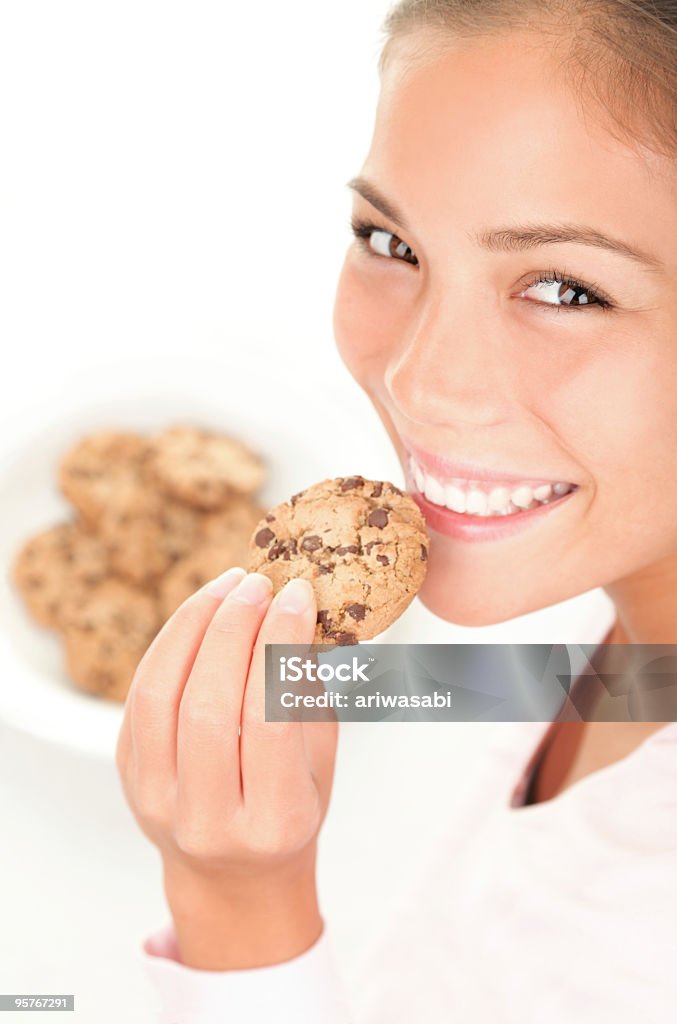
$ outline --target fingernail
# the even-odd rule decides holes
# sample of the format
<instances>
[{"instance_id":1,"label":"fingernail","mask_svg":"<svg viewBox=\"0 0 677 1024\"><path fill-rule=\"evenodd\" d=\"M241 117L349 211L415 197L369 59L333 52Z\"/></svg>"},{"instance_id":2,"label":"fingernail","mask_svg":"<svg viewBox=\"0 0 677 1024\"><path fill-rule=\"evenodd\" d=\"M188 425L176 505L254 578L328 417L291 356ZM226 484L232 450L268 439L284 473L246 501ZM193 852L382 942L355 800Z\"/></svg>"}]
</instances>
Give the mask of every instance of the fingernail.
<instances>
[{"instance_id":1,"label":"fingernail","mask_svg":"<svg viewBox=\"0 0 677 1024\"><path fill-rule=\"evenodd\" d=\"M269 578L263 574L257 573L250 573L244 577L237 587L231 592L231 599L240 603L252 605L256 605L264 602L270 595L272 591L272 584Z\"/></svg>"},{"instance_id":2,"label":"fingernail","mask_svg":"<svg viewBox=\"0 0 677 1024\"><path fill-rule=\"evenodd\" d=\"M240 581L246 575L246 571L240 567L232 567L211 581L204 585L203 589L211 595L218 598L224 598L235 588Z\"/></svg>"},{"instance_id":3,"label":"fingernail","mask_svg":"<svg viewBox=\"0 0 677 1024\"><path fill-rule=\"evenodd\" d=\"M313 599L313 588L307 579L297 578L288 582L279 593L276 599L277 607L281 611L297 614L302 614L310 609Z\"/></svg>"}]
</instances>

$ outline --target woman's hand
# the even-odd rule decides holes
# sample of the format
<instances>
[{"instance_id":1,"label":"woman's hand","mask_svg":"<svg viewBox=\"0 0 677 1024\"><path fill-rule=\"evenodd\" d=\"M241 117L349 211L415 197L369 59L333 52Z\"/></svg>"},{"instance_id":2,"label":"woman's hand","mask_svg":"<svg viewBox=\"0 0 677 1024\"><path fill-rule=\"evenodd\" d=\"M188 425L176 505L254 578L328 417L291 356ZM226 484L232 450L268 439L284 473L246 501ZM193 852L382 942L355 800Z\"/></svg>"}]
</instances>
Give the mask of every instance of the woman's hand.
<instances>
[{"instance_id":1,"label":"woman's hand","mask_svg":"<svg viewBox=\"0 0 677 1024\"><path fill-rule=\"evenodd\" d=\"M330 798L337 738L337 723L265 722L264 657L266 643L312 644L316 622L316 604L312 588L306 580L293 580L272 600L272 585L266 576L234 568L188 598L165 624L140 661L128 697L115 755L126 798L142 830L162 853L165 890L174 921L182 961L189 966L218 970L252 967L290 959L311 946L323 931L315 887L316 841Z\"/></svg>"}]
</instances>

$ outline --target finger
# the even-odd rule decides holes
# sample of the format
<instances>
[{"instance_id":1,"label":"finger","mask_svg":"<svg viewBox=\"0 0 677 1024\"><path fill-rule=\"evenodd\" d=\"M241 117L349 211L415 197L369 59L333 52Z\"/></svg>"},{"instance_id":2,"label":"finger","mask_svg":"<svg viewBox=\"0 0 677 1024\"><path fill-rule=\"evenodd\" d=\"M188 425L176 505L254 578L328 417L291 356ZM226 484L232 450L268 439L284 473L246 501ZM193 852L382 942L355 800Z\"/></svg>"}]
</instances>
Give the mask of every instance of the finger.
<instances>
[{"instance_id":1,"label":"finger","mask_svg":"<svg viewBox=\"0 0 677 1024\"><path fill-rule=\"evenodd\" d=\"M303 799L307 792L304 788L313 784L309 774L301 722L266 722L265 717L265 644L311 644L315 633L317 610L313 588L306 579L293 579L281 590L274 600L258 634L244 698L242 714L241 760L244 803L256 818L262 818L273 808L281 809Z\"/></svg>"},{"instance_id":2,"label":"finger","mask_svg":"<svg viewBox=\"0 0 677 1024\"><path fill-rule=\"evenodd\" d=\"M272 584L268 577L259 573L249 573L223 602L207 628L182 695L179 712L177 758L179 813L184 821L203 820L209 815L217 821L229 816L241 801L239 750L239 729L243 695L256 636L272 597Z\"/></svg>"},{"instance_id":3,"label":"finger","mask_svg":"<svg viewBox=\"0 0 677 1024\"><path fill-rule=\"evenodd\" d=\"M332 789L336 752L339 732L338 722L335 712L329 709L329 719L317 722L308 721L302 722L304 745L310 774L322 798L323 806L327 807Z\"/></svg>"},{"instance_id":4,"label":"finger","mask_svg":"<svg viewBox=\"0 0 677 1024\"><path fill-rule=\"evenodd\" d=\"M223 600L245 575L245 570L235 566L193 594L176 610L151 643L137 668L126 704L125 717L131 742L134 776L151 796L165 791L169 780L175 778L178 715L182 693L206 629Z\"/></svg>"},{"instance_id":5,"label":"finger","mask_svg":"<svg viewBox=\"0 0 677 1024\"><path fill-rule=\"evenodd\" d=\"M119 777L124 780L128 773L129 763L131 756L132 741L131 740L131 728L130 717L128 707L129 702L127 700L125 707L123 718L117 739L115 751L115 761Z\"/></svg>"}]
</instances>

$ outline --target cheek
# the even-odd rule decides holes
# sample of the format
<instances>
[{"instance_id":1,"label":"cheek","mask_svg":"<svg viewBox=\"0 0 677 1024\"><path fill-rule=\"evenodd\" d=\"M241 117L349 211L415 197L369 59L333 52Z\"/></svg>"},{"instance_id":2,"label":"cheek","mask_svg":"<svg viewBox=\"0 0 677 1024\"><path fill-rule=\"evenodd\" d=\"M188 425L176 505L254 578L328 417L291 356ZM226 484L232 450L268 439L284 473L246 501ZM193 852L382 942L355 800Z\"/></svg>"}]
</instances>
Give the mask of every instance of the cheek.
<instances>
[{"instance_id":1,"label":"cheek","mask_svg":"<svg viewBox=\"0 0 677 1024\"><path fill-rule=\"evenodd\" d=\"M397 336L397 312L390 311L383 292L379 293L378 282L358 264L360 258L349 252L343 264L337 287L333 317L333 326L337 347L343 361L355 379L362 384L383 378L389 355L393 350Z\"/></svg>"},{"instance_id":2,"label":"cheek","mask_svg":"<svg viewBox=\"0 0 677 1024\"><path fill-rule=\"evenodd\" d=\"M627 515L644 531L649 510L655 534L670 528L674 538L677 528L677 506L677 476L675 472L675 452L677 448L677 366L647 345L646 355L626 366L623 375L616 371L609 374L605 389L600 392L600 429L606 451L600 453L600 462L609 481L609 494L612 486Z\"/></svg>"},{"instance_id":3,"label":"cheek","mask_svg":"<svg viewBox=\"0 0 677 1024\"><path fill-rule=\"evenodd\" d=\"M665 348L640 337L632 348L623 346L599 359L568 385L567 391L575 391L575 405L573 399L568 408L578 410L577 423L571 423L568 438L572 438L599 483L610 489L621 489L627 497L674 477L674 452L677 441L677 366L666 355Z\"/></svg>"},{"instance_id":4,"label":"cheek","mask_svg":"<svg viewBox=\"0 0 677 1024\"><path fill-rule=\"evenodd\" d=\"M671 356L668 339L638 333L633 339L619 335L616 344L567 375L566 382L551 390L547 405L540 406L543 419L549 416L552 425L585 472L588 504L581 528L591 542L591 564L605 552L612 553L630 568L663 557L677 541L677 475L675 471L677 444L677 361Z\"/></svg>"}]
</instances>

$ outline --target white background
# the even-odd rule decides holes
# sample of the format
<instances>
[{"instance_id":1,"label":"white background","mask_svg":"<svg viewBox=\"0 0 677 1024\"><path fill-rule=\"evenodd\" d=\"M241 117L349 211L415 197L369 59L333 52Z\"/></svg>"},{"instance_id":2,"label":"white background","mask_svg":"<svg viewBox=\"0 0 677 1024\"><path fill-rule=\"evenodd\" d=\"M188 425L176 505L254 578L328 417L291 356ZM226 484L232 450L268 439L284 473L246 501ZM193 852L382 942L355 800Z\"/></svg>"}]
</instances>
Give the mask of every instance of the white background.
<instances>
[{"instance_id":1,"label":"white background","mask_svg":"<svg viewBox=\"0 0 677 1024\"><path fill-rule=\"evenodd\" d=\"M333 350L331 321L335 284L349 236L349 197L345 185L366 156L377 89L378 28L387 5L379 0L223 3L23 1L2 6L0 17L0 333L3 351L0 460L39 463L39 446L64 422L83 422L100 403L119 402L143 415L144 404L178 392L196 403L208 392L212 406L222 392L225 420L245 401L248 421L275 434L275 422L293 438L277 481L306 483L304 467L324 466L323 475L357 472L388 477L398 472L379 423ZM75 992L79 1022L152 1021L152 996L134 958L141 937L165 918L157 859L124 805L110 756L91 758L0 725L0 992ZM358 954L395 881L426 847L445 813L453 813L457 777L482 751L496 726L356 725L343 732L332 810L320 850L323 904L346 960ZM410 639L597 642L609 618L606 597L596 592L491 630L460 630L444 625L416 605L405 616ZM26 529L45 517L39 502L26 502ZM0 687L20 686L20 673L9 673Z\"/></svg>"}]
</instances>

